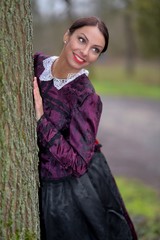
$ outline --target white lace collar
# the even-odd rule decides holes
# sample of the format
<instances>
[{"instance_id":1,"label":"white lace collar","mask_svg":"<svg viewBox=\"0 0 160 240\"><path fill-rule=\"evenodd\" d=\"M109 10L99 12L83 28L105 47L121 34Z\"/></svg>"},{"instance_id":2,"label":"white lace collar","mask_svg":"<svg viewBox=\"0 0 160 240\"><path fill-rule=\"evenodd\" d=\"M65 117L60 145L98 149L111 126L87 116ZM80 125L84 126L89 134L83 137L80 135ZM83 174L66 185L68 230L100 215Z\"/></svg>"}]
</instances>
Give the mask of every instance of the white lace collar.
<instances>
[{"instance_id":1,"label":"white lace collar","mask_svg":"<svg viewBox=\"0 0 160 240\"><path fill-rule=\"evenodd\" d=\"M39 79L42 81L49 81L53 79L53 83L55 87L59 90L64 86L70 82L74 80L79 76L83 74L89 75L89 71L85 69L81 69L78 73L74 74L70 74L66 79L60 79L53 77L51 70L51 67L53 63L58 57L59 56L52 56L48 58L47 57L44 61L43 59L43 65L45 69L44 70L40 76Z\"/></svg>"}]
</instances>

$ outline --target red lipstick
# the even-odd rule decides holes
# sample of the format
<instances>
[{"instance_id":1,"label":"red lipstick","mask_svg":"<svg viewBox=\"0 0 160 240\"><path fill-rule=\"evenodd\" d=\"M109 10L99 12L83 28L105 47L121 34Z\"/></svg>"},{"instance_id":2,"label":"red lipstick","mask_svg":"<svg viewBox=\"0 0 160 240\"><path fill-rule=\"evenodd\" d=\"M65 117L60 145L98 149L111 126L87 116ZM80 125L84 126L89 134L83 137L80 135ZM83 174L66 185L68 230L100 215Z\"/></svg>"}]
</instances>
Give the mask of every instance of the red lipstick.
<instances>
[{"instance_id":1,"label":"red lipstick","mask_svg":"<svg viewBox=\"0 0 160 240\"><path fill-rule=\"evenodd\" d=\"M80 57L76 54L73 54L74 59L78 64L82 64L86 61Z\"/></svg>"}]
</instances>

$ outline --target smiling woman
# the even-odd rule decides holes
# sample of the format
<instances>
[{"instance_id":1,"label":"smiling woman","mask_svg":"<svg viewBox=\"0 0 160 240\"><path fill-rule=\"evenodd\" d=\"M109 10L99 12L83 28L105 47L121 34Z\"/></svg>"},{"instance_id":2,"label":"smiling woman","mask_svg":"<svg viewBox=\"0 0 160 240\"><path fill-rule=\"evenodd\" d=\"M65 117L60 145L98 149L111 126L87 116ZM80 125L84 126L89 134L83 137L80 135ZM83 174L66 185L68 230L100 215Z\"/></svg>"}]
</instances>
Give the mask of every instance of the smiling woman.
<instances>
[{"instance_id":1,"label":"smiling woman","mask_svg":"<svg viewBox=\"0 0 160 240\"><path fill-rule=\"evenodd\" d=\"M68 30L63 36L64 46L59 56L46 56L43 54L35 53L34 64L35 73L34 84L34 94L36 115L40 165L40 202L41 232L43 240L123 240L137 240L133 225L128 215L105 158L100 149L100 145L96 139L98 127L102 110L102 103L100 98L96 93L88 77L88 72L85 68L96 61L102 53L107 50L109 36L107 28L101 20L95 17L79 18Z\"/></svg>"},{"instance_id":2,"label":"smiling woman","mask_svg":"<svg viewBox=\"0 0 160 240\"><path fill-rule=\"evenodd\" d=\"M68 30L64 36L64 38L65 46L60 56L58 61L61 63L61 59L65 59L65 68L69 67L66 71L66 72L70 71L71 72L77 72L82 68L86 67L97 60L105 45L105 40L102 34L98 28L97 26L84 26L79 29L75 30L72 34ZM60 67L61 69L66 70L60 66ZM62 75L62 73L60 70L59 73L60 71Z\"/></svg>"}]
</instances>

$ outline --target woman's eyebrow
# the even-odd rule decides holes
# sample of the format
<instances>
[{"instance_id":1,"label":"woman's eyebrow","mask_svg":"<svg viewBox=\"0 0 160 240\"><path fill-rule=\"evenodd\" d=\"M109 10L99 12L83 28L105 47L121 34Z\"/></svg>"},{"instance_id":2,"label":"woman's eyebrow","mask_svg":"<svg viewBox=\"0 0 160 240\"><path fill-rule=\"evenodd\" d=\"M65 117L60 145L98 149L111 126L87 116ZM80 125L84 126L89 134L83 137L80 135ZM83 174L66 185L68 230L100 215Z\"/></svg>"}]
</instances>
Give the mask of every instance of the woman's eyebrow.
<instances>
[{"instance_id":1,"label":"woman's eyebrow","mask_svg":"<svg viewBox=\"0 0 160 240\"><path fill-rule=\"evenodd\" d=\"M82 34L84 36L87 41L89 41L87 37L84 33L79 33ZM95 44L93 45L97 47L104 48L102 46Z\"/></svg>"},{"instance_id":2,"label":"woman's eyebrow","mask_svg":"<svg viewBox=\"0 0 160 240\"><path fill-rule=\"evenodd\" d=\"M81 34L85 37L87 41L88 41L88 40L87 36L83 33L79 33Z\"/></svg>"}]
</instances>

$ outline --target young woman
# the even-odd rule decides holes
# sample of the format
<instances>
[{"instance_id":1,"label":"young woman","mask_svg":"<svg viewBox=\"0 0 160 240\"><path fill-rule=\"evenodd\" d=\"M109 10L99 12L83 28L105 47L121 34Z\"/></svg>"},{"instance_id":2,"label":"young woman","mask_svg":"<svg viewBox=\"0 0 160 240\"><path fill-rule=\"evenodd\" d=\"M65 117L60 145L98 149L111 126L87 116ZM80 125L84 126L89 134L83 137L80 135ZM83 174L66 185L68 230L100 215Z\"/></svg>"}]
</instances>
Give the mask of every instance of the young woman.
<instances>
[{"instance_id":1,"label":"young woman","mask_svg":"<svg viewBox=\"0 0 160 240\"><path fill-rule=\"evenodd\" d=\"M40 53L35 54L34 61L35 76L34 81L34 94L36 115L40 165L40 211L42 240L133 240L137 239L133 225L128 215L105 158L100 150L100 146L96 140L97 131L102 109L102 104L100 98L96 93L88 77L88 72L85 68L96 61L100 56L107 49L109 36L107 28L101 20L95 17L90 17L86 18L81 18L74 22L65 34L63 38L64 46L59 56L46 56Z\"/></svg>"}]
</instances>

